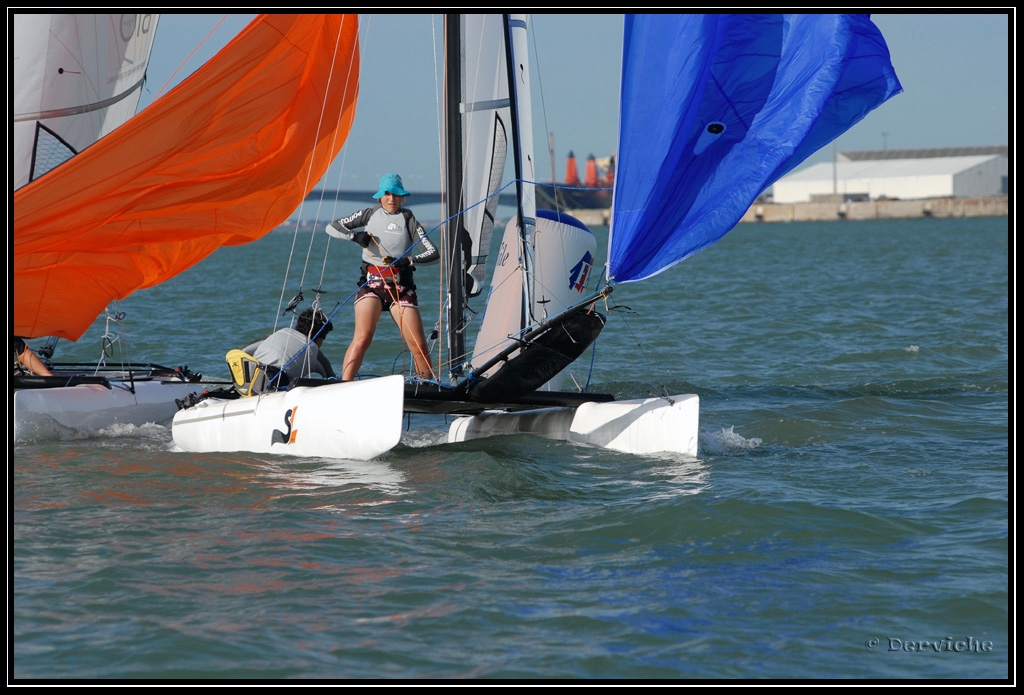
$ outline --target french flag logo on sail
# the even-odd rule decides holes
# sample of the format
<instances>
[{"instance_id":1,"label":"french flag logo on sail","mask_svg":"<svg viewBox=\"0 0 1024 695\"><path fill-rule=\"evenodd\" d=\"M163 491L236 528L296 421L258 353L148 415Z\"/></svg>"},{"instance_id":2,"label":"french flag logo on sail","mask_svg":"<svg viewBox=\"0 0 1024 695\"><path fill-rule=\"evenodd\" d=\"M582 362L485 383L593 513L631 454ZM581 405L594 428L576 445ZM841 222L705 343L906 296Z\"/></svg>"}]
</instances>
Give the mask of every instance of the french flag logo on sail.
<instances>
[{"instance_id":1,"label":"french flag logo on sail","mask_svg":"<svg viewBox=\"0 0 1024 695\"><path fill-rule=\"evenodd\" d=\"M591 270L593 266L594 257L588 250L581 260L571 269L569 277L569 286L571 290L582 293L585 288Z\"/></svg>"}]
</instances>

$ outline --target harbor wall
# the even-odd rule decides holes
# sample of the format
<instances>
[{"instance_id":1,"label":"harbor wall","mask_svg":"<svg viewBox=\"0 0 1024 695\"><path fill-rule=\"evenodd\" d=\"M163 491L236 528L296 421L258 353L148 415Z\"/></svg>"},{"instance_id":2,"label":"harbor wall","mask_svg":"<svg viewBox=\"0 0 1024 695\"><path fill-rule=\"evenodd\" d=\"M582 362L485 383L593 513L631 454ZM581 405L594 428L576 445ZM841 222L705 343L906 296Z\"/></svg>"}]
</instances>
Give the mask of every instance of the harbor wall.
<instances>
[{"instance_id":1,"label":"harbor wall","mask_svg":"<svg viewBox=\"0 0 1024 695\"><path fill-rule=\"evenodd\" d=\"M747 210L740 222L770 222L827 221L943 217L1008 216L1008 196L1003 196L970 198L937 198L906 200L875 200L848 202L820 202L777 204L769 203L757 203ZM588 226L608 225L610 213L608 208L568 211L575 217Z\"/></svg>"}]
</instances>

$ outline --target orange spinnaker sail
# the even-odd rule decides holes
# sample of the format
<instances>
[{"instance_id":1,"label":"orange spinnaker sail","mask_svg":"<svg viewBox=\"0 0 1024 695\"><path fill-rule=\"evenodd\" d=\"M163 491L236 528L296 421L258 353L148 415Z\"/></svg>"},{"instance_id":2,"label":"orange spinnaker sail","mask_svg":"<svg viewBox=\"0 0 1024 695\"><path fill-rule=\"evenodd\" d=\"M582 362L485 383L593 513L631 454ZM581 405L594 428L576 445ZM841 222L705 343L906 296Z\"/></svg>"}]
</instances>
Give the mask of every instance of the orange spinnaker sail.
<instances>
[{"instance_id":1,"label":"orange spinnaker sail","mask_svg":"<svg viewBox=\"0 0 1024 695\"><path fill-rule=\"evenodd\" d=\"M358 88L358 15L261 15L197 72L140 114L60 167L18 190L14 196L14 334L22 337L55 336L77 341L111 300L123 299L138 289L154 286L194 265L221 246L253 242L284 222L322 177L344 143L354 119Z\"/></svg>"}]
</instances>

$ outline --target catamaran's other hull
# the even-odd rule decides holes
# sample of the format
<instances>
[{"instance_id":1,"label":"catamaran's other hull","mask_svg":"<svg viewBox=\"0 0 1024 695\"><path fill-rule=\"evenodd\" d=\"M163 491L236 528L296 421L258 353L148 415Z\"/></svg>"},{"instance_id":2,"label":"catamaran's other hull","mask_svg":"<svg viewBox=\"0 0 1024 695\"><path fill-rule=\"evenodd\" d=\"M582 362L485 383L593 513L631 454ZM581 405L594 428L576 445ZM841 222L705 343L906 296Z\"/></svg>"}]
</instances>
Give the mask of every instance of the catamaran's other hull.
<instances>
[{"instance_id":1,"label":"catamaran's other hull","mask_svg":"<svg viewBox=\"0 0 1024 695\"><path fill-rule=\"evenodd\" d=\"M463 417L453 421L449 431L449 442L458 442L501 434L528 433L580 443L586 443L632 454L650 454L662 452L675 452L697 457L698 448L699 396L691 394L666 397L601 403L585 403L575 408L553 408L514 412L486 411L472 417Z\"/></svg>"},{"instance_id":2,"label":"catamaran's other hull","mask_svg":"<svg viewBox=\"0 0 1024 695\"><path fill-rule=\"evenodd\" d=\"M204 385L197 383L187 383L180 380L158 380L137 381L132 386L127 382L89 383L63 387L17 389L14 394L14 441L19 442L31 439L52 437L57 434L55 425L76 430L99 430L119 424L142 425L148 423L162 424L171 420L177 410L176 399L182 399L191 393L203 391ZM107 379L95 379L101 382Z\"/></svg>"},{"instance_id":3,"label":"catamaran's other hull","mask_svg":"<svg viewBox=\"0 0 1024 695\"><path fill-rule=\"evenodd\" d=\"M187 452L248 452L272 454L369 460L393 448L400 441L403 418L404 378L399 375L310 387L300 386L284 391L231 400L208 398L173 415L172 438L178 447Z\"/></svg>"}]
</instances>

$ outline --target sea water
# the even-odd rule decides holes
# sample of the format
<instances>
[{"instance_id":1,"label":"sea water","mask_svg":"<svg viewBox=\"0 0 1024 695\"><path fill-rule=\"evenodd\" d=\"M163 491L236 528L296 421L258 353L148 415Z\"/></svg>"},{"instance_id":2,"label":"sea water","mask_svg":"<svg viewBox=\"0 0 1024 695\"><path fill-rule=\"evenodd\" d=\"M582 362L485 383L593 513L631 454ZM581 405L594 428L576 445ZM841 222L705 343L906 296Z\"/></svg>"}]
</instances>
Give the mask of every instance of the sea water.
<instances>
[{"instance_id":1,"label":"sea water","mask_svg":"<svg viewBox=\"0 0 1024 695\"><path fill-rule=\"evenodd\" d=\"M72 434L14 447L10 481L9 679L59 679L1010 679L1009 301L1008 217L740 225L720 242L647 282L617 286L607 305L608 327L572 374L580 386L621 398L692 392L701 396L700 456L637 456L527 436L508 436L447 445L444 421L410 422L401 446L372 462L177 452L167 423ZM336 326L323 348L338 366L351 333L358 247L334 242L324 263L325 239L300 240L276 231L251 245L223 249L181 276L120 302L133 357L227 378L224 352L272 329L284 304L302 290L306 307L318 288ZM362 372L387 375L408 363L394 326L383 321ZM416 277L427 330L439 315L436 269L421 268ZM77 344L59 346L56 358L94 360L106 325L100 319ZM607 230L597 229L601 257Z\"/></svg>"}]
</instances>

